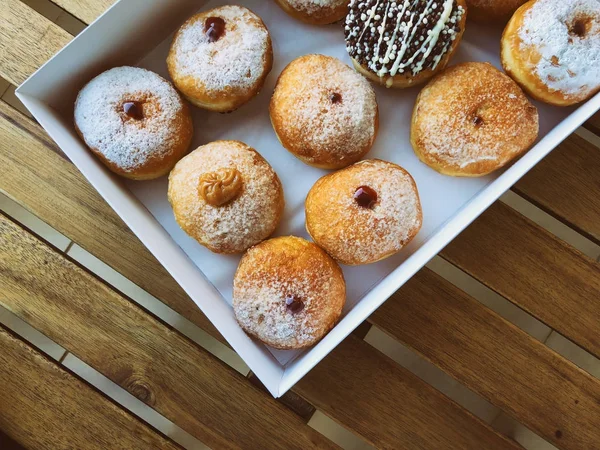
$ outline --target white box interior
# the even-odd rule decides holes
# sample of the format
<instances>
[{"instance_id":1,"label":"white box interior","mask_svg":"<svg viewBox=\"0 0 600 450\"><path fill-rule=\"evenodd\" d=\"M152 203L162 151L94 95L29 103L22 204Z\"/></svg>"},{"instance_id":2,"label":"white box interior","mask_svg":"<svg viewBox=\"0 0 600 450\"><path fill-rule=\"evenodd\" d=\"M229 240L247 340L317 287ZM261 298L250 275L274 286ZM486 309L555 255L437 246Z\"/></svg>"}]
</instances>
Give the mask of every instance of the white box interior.
<instances>
[{"instance_id":1,"label":"white box interior","mask_svg":"<svg viewBox=\"0 0 600 450\"><path fill-rule=\"evenodd\" d=\"M419 162L409 143L410 116L419 88L395 91L376 86L380 114L380 132L374 147L367 157L392 161L406 168L415 178L421 197L424 215L423 228L411 244L393 257L369 266L343 268L348 287L348 297L342 321L316 346L303 352L273 350L248 338L236 324L230 304L233 275L240 257L213 254L187 236L176 224L166 197L167 178L143 182L128 181L112 175L87 149L77 136L72 125L73 103L79 89L94 76L111 67L125 64L146 67L168 78L165 61L172 34L185 19L198 10L230 2L186 0L121 0L18 89L18 95L73 162L182 286L275 397L282 395L455 236L553 148L600 107L600 94L579 108L559 108L538 104L540 115L540 138L536 146L510 168L482 178L454 178L441 175ZM349 64L341 24L317 27L303 24L290 18L271 1L243 0L243 4L261 16L271 33L274 46L274 67L260 95L234 113L223 115L193 108L195 135L192 148L217 139L238 139L254 147L270 162L281 178L286 198L286 212L276 235L293 235L308 237L304 228L304 199L312 184L327 172L307 166L288 153L278 142L269 121L268 105L278 74L293 59L306 53L321 53L337 57ZM499 67L499 45L502 28L482 27L469 23L462 43L452 63L463 61L488 61Z\"/></svg>"}]
</instances>

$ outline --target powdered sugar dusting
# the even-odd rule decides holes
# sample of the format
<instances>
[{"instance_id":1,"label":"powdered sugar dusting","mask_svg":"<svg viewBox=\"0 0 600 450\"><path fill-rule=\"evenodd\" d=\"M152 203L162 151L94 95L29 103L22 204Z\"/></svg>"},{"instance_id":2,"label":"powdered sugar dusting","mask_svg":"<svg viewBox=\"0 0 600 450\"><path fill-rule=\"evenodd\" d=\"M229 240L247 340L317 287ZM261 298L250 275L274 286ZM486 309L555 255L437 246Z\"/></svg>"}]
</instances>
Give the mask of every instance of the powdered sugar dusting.
<instances>
[{"instance_id":1,"label":"powdered sugar dusting","mask_svg":"<svg viewBox=\"0 0 600 450\"><path fill-rule=\"evenodd\" d=\"M193 76L203 88L209 92L220 91L227 87L244 90L253 88L264 74L269 48L269 35L261 20L247 8L232 5L220 7L193 17L184 24L177 36L174 45L176 70L183 76ZM215 42L210 42L204 30L206 17L221 17L225 22L225 34Z\"/></svg>"},{"instance_id":2,"label":"powdered sugar dusting","mask_svg":"<svg viewBox=\"0 0 600 450\"><path fill-rule=\"evenodd\" d=\"M265 242L249 250L242 260L234 281L233 305L237 321L244 329L264 342L277 348L295 348L313 345L333 326L340 314L345 300L345 285L341 271L330 258L313 244L297 237L284 237ZM292 295L304 304L299 312L291 312L286 306L286 298Z\"/></svg>"},{"instance_id":3,"label":"powdered sugar dusting","mask_svg":"<svg viewBox=\"0 0 600 450\"><path fill-rule=\"evenodd\" d=\"M538 113L517 85L511 79L489 64L485 63L465 63L448 69L425 88L419 97L416 107L416 120L413 126L412 133L422 151L426 156L453 168L463 169L468 166L486 161L495 161L499 165L525 150L533 141L537 135Z\"/></svg>"},{"instance_id":4,"label":"powdered sugar dusting","mask_svg":"<svg viewBox=\"0 0 600 450\"><path fill-rule=\"evenodd\" d=\"M295 143L293 151L309 159L317 160L330 157L338 161L351 160L363 152L364 148L371 146L375 138L375 120L377 112L377 106L374 89L366 79L336 58L320 55L306 55L295 60L287 67L280 78L271 103L271 113L280 118L277 133L285 137L285 141ZM339 94L339 102L332 101L333 94Z\"/></svg>"},{"instance_id":5,"label":"powdered sugar dusting","mask_svg":"<svg viewBox=\"0 0 600 450\"><path fill-rule=\"evenodd\" d=\"M233 141L217 141L199 148L181 160L172 171L169 180L169 198L180 226L189 234L213 250L224 252L240 252L268 237L277 225L280 212L283 206L283 200L280 182L270 165L257 153L241 142ZM200 178L203 174L214 172L223 168L235 168L240 172L243 185L241 194L234 200L222 206L209 205L200 194L198 188Z\"/></svg>"},{"instance_id":6,"label":"powdered sugar dusting","mask_svg":"<svg viewBox=\"0 0 600 450\"><path fill-rule=\"evenodd\" d=\"M522 50L527 50L533 45L542 56L534 68L538 76L550 89L568 94L578 94L589 95L600 88L600 0L538 0L525 15L519 34ZM576 27L577 20L581 20L586 34L580 36Z\"/></svg>"},{"instance_id":7,"label":"powdered sugar dusting","mask_svg":"<svg viewBox=\"0 0 600 450\"><path fill-rule=\"evenodd\" d=\"M164 157L169 153L180 132L179 126L174 126L176 117L184 106L179 95L172 85L157 74L144 69L132 67L119 67L108 70L92 80L80 91L75 104L75 122L88 146L97 149L104 155L107 160L125 171L130 171L142 166L151 158ZM129 101L143 101L144 117L143 121L125 120L123 113L123 103Z\"/></svg>"},{"instance_id":8,"label":"powdered sugar dusting","mask_svg":"<svg viewBox=\"0 0 600 450\"><path fill-rule=\"evenodd\" d=\"M413 237L420 228L422 223L421 207L417 191L411 176L403 169L395 164L379 160L365 160L326 177L311 190L307 203L307 226L311 235L327 252L340 261L354 264L373 262L398 251ZM373 208L360 207L353 198L359 186L368 186L377 193L377 201Z\"/></svg>"}]
</instances>

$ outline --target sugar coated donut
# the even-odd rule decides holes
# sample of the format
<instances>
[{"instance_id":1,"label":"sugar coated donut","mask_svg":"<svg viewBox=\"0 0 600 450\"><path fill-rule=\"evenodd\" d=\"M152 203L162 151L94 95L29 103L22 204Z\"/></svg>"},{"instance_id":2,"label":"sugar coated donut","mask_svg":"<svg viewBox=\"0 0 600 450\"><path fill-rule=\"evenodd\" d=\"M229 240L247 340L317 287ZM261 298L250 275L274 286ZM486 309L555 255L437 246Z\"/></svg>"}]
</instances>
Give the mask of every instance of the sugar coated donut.
<instances>
[{"instance_id":1,"label":"sugar coated donut","mask_svg":"<svg viewBox=\"0 0 600 450\"><path fill-rule=\"evenodd\" d=\"M220 112L228 112L236 109L251 99L260 91L268 74L271 70L273 61L272 45L268 30L261 19L245 7L231 5L216 8L194 15L183 24L174 37L167 60L168 70L177 88L187 97L190 102L199 107Z\"/></svg>"},{"instance_id":2,"label":"sugar coated donut","mask_svg":"<svg viewBox=\"0 0 600 450\"><path fill-rule=\"evenodd\" d=\"M376 262L392 255L400 250L413 239L422 226L422 210L416 185L410 174L398 165L385 161L372 159L359 162L349 167L325 176L317 181L308 194L305 205L306 219L306 228L313 240L339 262L348 265L358 265Z\"/></svg>"},{"instance_id":3,"label":"sugar coated donut","mask_svg":"<svg viewBox=\"0 0 600 450\"><path fill-rule=\"evenodd\" d=\"M331 169L341 168L356 162L370 150L374 142L378 128L378 109L374 90L366 79L336 58L322 55L305 55L294 60L286 67L280 76L270 106L270 116L275 131L283 146L294 155L306 163L316 167Z\"/></svg>"},{"instance_id":4,"label":"sugar coated donut","mask_svg":"<svg viewBox=\"0 0 600 450\"><path fill-rule=\"evenodd\" d=\"M405 88L424 82L446 66L461 40L466 20L466 5L464 0L413 1L409 0L351 0L346 21L345 32L347 49L357 70L372 80L389 87Z\"/></svg>"},{"instance_id":5,"label":"sugar coated donut","mask_svg":"<svg viewBox=\"0 0 600 450\"><path fill-rule=\"evenodd\" d=\"M586 100L600 90L600 0L536 0L527 3L517 10L505 29L502 39L501 50L502 65L507 73L527 92L536 99L558 106L567 106Z\"/></svg>"},{"instance_id":6,"label":"sugar coated donut","mask_svg":"<svg viewBox=\"0 0 600 450\"><path fill-rule=\"evenodd\" d=\"M534 142L538 133L538 112L514 81L490 64L470 62L457 65L447 69L431 81L418 96L412 117L411 140L414 151L423 162L441 173L456 176L483 176L503 166L527 150Z\"/></svg>"},{"instance_id":7,"label":"sugar coated donut","mask_svg":"<svg viewBox=\"0 0 600 450\"><path fill-rule=\"evenodd\" d=\"M93 79L79 92L74 109L74 119L76 131L96 156L113 172L130 179L143 180L157 178L169 172L178 160L184 156L188 149L193 135L193 125L189 108L172 85L157 74L141 68L131 67L117 67L104 72Z\"/></svg>"},{"instance_id":8,"label":"sugar coated donut","mask_svg":"<svg viewBox=\"0 0 600 450\"><path fill-rule=\"evenodd\" d=\"M528 0L466 0L470 20L486 23L497 22L504 22L508 21L514 12L523 4Z\"/></svg>"},{"instance_id":9,"label":"sugar coated donut","mask_svg":"<svg viewBox=\"0 0 600 450\"><path fill-rule=\"evenodd\" d=\"M284 208L284 197L281 183L275 172L264 158L252 148L239 141L216 141L198 148L180 161L172 171L169 177L168 196L177 222L185 232L210 250L217 253L240 253L270 236L278 225Z\"/></svg>"},{"instance_id":10,"label":"sugar coated donut","mask_svg":"<svg viewBox=\"0 0 600 450\"><path fill-rule=\"evenodd\" d=\"M279 349L298 349L314 345L333 327L339 318L345 302L346 289L342 271L335 261L316 245L300 238L288 236L267 240L252 248L243 256L235 275L233 289L233 308L237 321L246 332L266 344Z\"/></svg>"},{"instance_id":11,"label":"sugar coated donut","mask_svg":"<svg viewBox=\"0 0 600 450\"><path fill-rule=\"evenodd\" d=\"M323 25L336 22L344 18L348 10L348 0L276 0L280 7L291 16L304 22L316 25Z\"/></svg>"}]
</instances>

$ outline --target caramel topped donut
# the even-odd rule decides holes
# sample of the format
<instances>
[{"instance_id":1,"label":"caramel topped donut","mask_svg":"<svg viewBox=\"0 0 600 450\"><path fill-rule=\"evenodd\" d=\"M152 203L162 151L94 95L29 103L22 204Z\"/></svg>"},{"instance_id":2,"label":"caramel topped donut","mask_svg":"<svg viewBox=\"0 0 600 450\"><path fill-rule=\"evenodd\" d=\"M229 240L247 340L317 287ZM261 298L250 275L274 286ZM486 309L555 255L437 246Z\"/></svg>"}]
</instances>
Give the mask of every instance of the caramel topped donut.
<instances>
[{"instance_id":1,"label":"caramel topped donut","mask_svg":"<svg viewBox=\"0 0 600 450\"><path fill-rule=\"evenodd\" d=\"M320 25L329 24L335 22L344 18L348 10L348 0L275 0L285 12L297 19L311 24Z\"/></svg>"},{"instance_id":2,"label":"caramel topped donut","mask_svg":"<svg viewBox=\"0 0 600 450\"><path fill-rule=\"evenodd\" d=\"M389 87L406 87L420 83L430 78L438 70L443 69L460 42L464 29L466 13L464 0L437 0L433 1L399 0L351 0L346 21L345 32L347 48L355 66L364 75Z\"/></svg>"},{"instance_id":3,"label":"caramel topped donut","mask_svg":"<svg viewBox=\"0 0 600 450\"><path fill-rule=\"evenodd\" d=\"M75 104L74 119L76 130L88 146L111 171L128 178L141 180L156 178L169 172L175 164L187 151L193 135L193 126L189 108L172 85L157 74L141 68L131 67L117 67L104 72L92 80L80 91Z\"/></svg>"},{"instance_id":4,"label":"caramel topped donut","mask_svg":"<svg viewBox=\"0 0 600 450\"><path fill-rule=\"evenodd\" d=\"M420 229L422 222L422 212L416 184L410 174L398 165L380 160L364 160L345 169L329 174L318 180L308 194L305 205L306 213L306 228L311 237L336 260L347 265L369 264L388 257L397 252L410 242Z\"/></svg>"},{"instance_id":5,"label":"caramel topped donut","mask_svg":"<svg viewBox=\"0 0 600 450\"><path fill-rule=\"evenodd\" d=\"M266 344L279 349L295 349L307 347L315 344L333 327L339 318L345 302L345 283L341 269L320 247L301 238L289 236L268 240L250 249L243 257L235 274L233 290L233 307L236 319L243 329Z\"/></svg>"},{"instance_id":6,"label":"caramel topped donut","mask_svg":"<svg viewBox=\"0 0 600 450\"><path fill-rule=\"evenodd\" d=\"M170 75L178 89L196 106L221 112L227 112L236 109L258 93L272 67L272 45L268 30L260 18L248 9L240 6L229 5L220 7L194 15L184 23L175 36L167 60Z\"/></svg>"},{"instance_id":7,"label":"caramel topped donut","mask_svg":"<svg viewBox=\"0 0 600 450\"><path fill-rule=\"evenodd\" d=\"M561 106L571 105L586 100L600 90L600 0L538 0L525 3L514 15L505 29L502 41L502 64L507 73L535 98L548 103Z\"/></svg>"},{"instance_id":8,"label":"caramel topped donut","mask_svg":"<svg viewBox=\"0 0 600 450\"><path fill-rule=\"evenodd\" d=\"M415 152L422 161L441 173L457 176L482 176L502 167L529 148L536 139L538 131L538 112L518 86L510 78L488 63L470 62L451 67L440 74L424 88L417 99L412 118L411 141Z\"/></svg>"},{"instance_id":9,"label":"caramel topped donut","mask_svg":"<svg viewBox=\"0 0 600 450\"><path fill-rule=\"evenodd\" d=\"M275 131L283 146L294 155L306 163L316 167L332 169L344 167L358 160L370 150L374 142L378 128L378 108L373 88L364 78L336 58L322 55L305 55L294 60L286 67L280 76L270 106L270 116Z\"/></svg>"},{"instance_id":10,"label":"caramel topped donut","mask_svg":"<svg viewBox=\"0 0 600 450\"><path fill-rule=\"evenodd\" d=\"M271 235L280 221L284 206L283 190L279 179L270 165L259 153L242 142L234 141L217 141L198 148L180 161L172 171L169 177L168 198L172 206L176 220L184 231L210 250L217 253L240 253Z\"/></svg>"}]
</instances>

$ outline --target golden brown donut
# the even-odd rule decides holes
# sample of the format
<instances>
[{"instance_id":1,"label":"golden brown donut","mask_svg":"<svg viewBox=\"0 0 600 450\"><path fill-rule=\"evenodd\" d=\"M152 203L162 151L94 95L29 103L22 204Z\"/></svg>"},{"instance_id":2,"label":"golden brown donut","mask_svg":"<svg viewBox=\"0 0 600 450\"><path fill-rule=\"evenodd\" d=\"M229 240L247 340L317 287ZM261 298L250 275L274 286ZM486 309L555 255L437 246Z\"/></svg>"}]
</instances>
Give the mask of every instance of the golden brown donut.
<instances>
[{"instance_id":1,"label":"golden brown donut","mask_svg":"<svg viewBox=\"0 0 600 450\"><path fill-rule=\"evenodd\" d=\"M424 82L445 67L459 45L465 28L466 16L466 7L465 0L437 0L436 2L400 0L351 0L345 26L346 45L356 70L372 80L388 87L403 88L414 86Z\"/></svg>"},{"instance_id":2,"label":"golden brown donut","mask_svg":"<svg viewBox=\"0 0 600 450\"><path fill-rule=\"evenodd\" d=\"M313 240L339 262L348 265L370 264L395 254L411 241L421 228L422 222L422 210L416 185L410 174L401 167L390 162L374 159L359 162L345 169L327 175L318 180L309 192L305 203L306 221L306 228Z\"/></svg>"},{"instance_id":3,"label":"golden brown donut","mask_svg":"<svg viewBox=\"0 0 600 450\"><path fill-rule=\"evenodd\" d=\"M297 19L310 24L319 25L331 24L340 20L346 16L348 9L348 4L349 0L275 0L278 5L289 15Z\"/></svg>"},{"instance_id":4,"label":"golden brown donut","mask_svg":"<svg viewBox=\"0 0 600 450\"><path fill-rule=\"evenodd\" d=\"M514 12L523 4L528 0L466 0L469 16L469 20L485 23L500 22L504 22L508 21Z\"/></svg>"},{"instance_id":5,"label":"golden brown donut","mask_svg":"<svg viewBox=\"0 0 600 450\"><path fill-rule=\"evenodd\" d=\"M267 28L259 17L245 7L231 5L216 8L194 15L184 23L175 36L168 55L167 62L169 73L176 87L195 105L202 108L220 112L227 112L235 110L259 93L273 64L273 56L271 39Z\"/></svg>"},{"instance_id":6,"label":"golden brown donut","mask_svg":"<svg viewBox=\"0 0 600 450\"><path fill-rule=\"evenodd\" d=\"M277 175L269 164L258 152L240 141L216 141L198 148L180 161L171 172L169 177L168 196L177 222L186 233L215 253L240 253L270 236L278 225L284 209L284 199L282 186Z\"/></svg>"},{"instance_id":7,"label":"golden brown donut","mask_svg":"<svg viewBox=\"0 0 600 450\"><path fill-rule=\"evenodd\" d=\"M346 290L342 271L335 261L316 245L298 237L287 236L267 240L250 249L242 258L235 275L233 289L233 307L236 319L245 332L272 347L280 349L299 349L314 345L330 331L338 320L345 302Z\"/></svg>"},{"instance_id":8,"label":"golden brown donut","mask_svg":"<svg viewBox=\"0 0 600 450\"><path fill-rule=\"evenodd\" d=\"M443 174L455 176L482 176L502 167L527 150L534 142L538 133L538 112L518 86L506 75L488 63L471 62L457 65L447 69L431 81L418 96L412 116L411 143L415 152L421 161Z\"/></svg>"},{"instance_id":9,"label":"golden brown donut","mask_svg":"<svg viewBox=\"0 0 600 450\"><path fill-rule=\"evenodd\" d=\"M504 69L526 92L536 99L558 106L567 106L581 102L589 98L600 90L600 0L539 0L530 1L517 10L505 29L501 44L501 58Z\"/></svg>"},{"instance_id":10,"label":"golden brown donut","mask_svg":"<svg viewBox=\"0 0 600 450\"><path fill-rule=\"evenodd\" d=\"M104 72L93 79L79 92L74 109L74 121L76 131L90 149L112 172L133 180L147 180L157 178L168 173L176 163L188 150L193 134L193 124L188 106L169 82L153 72L141 68L131 67L117 67Z\"/></svg>"},{"instance_id":11,"label":"golden brown donut","mask_svg":"<svg viewBox=\"0 0 600 450\"><path fill-rule=\"evenodd\" d=\"M285 68L278 80L270 106L270 116L275 131L282 145L293 154L307 164L320 168L335 169L347 166L362 158L372 147L378 130L378 109L374 90L368 81L336 58L322 55L305 55L294 60Z\"/></svg>"}]
</instances>

